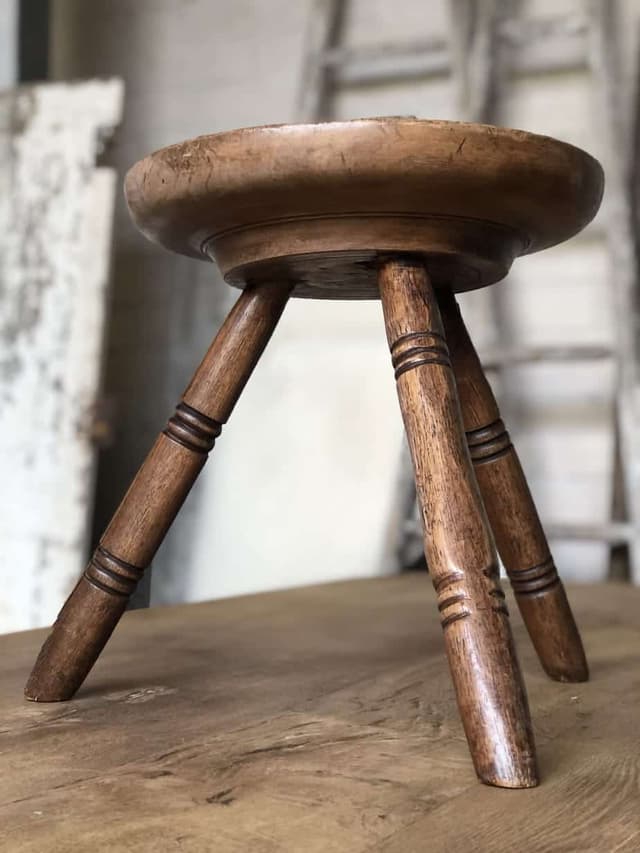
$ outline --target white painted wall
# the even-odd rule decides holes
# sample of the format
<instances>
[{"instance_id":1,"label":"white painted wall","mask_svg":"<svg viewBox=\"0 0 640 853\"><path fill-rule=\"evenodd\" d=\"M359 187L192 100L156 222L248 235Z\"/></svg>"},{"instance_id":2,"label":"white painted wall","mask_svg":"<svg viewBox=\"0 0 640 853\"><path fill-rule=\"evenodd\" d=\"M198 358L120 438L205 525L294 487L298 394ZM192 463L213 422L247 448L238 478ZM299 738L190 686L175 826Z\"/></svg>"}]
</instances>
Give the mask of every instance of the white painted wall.
<instances>
[{"instance_id":1,"label":"white painted wall","mask_svg":"<svg viewBox=\"0 0 640 853\"><path fill-rule=\"evenodd\" d=\"M215 450L212 459L154 565L153 598L156 602L198 599L332 578L374 574L390 569L385 540L400 449L401 428L378 303L291 303L263 360ZM53 0L53 69L58 78L118 73L127 83L126 119L109 159L121 172L149 150L193 135L238 126L293 119L309 0L221 0L214 4L205 0ZM106 387L118 405L118 444L103 457L98 494L99 526L107 521L131 475L166 417L232 297L209 266L151 249L131 228L121 203L117 211L115 275ZM517 390L515 434L543 515L559 521L604 520L609 506L611 370L603 365L574 368L525 367L510 383ZM610 341L614 333L606 280L606 259L596 228L592 236L519 264L509 285L508 307L515 333L530 342ZM505 123L559 136L599 152L598 117L583 73L516 81L507 105ZM449 24L444 2L353 0L347 38L361 43L445 32ZM444 80L347 93L337 100L338 116L412 113L424 117L456 117L452 84ZM599 545L557 545L559 569L568 577L592 578L603 574L605 554ZM529 2L530 14L559 13L581 2ZM480 343L492 341L491 323L472 323ZM634 25L638 16L630 1L625 7Z\"/></svg>"}]
</instances>

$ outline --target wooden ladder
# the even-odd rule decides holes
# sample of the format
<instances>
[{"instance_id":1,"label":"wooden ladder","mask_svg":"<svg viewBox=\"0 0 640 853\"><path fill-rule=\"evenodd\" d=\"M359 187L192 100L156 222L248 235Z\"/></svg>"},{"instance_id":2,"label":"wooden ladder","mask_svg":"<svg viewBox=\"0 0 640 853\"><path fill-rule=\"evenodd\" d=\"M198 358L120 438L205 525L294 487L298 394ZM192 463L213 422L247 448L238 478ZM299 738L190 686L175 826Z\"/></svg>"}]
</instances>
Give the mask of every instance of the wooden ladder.
<instances>
[{"instance_id":1,"label":"wooden ladder","mask_svg":"<svg viewBox=\"0 0 640 853\"><path fill-rule=\"evenodd\" d=\"M490 299L500 347L481 354L485 370L503 372L516 365L545 362L586 362L613 358L616 369L614 414L615 444L613 503L610 521L604 524L545 524L550 539L604 541L611 547L611 575L640 585L640 431L637 426L639 375L637 316L638 247L635 232L635 187L638 171L635 138L640 136L637 114L628 125L620 98L620 73L616 41L617 3L606 0L584 0L582 13L529 20L518 15L518 0L449 0L451 39L421 37L408 42L349 47L343 43L349 0L315 0L309 22L306 55L297 115L300 121L322 121L334 119L335 94L346 87L382 85L401 81L412 82L453 74L457 84L459 113L470 121L499 124L504 93L514 72L528 74L588 69L594 84L594 105L605 134L604 166L607 178L606 211L603 222L610 265L617 338L613 346L590 345L510 346L501 301L502 287L475 296ZM394 535L394 552L398 567L404 568L422 559L422 534L410 462L405 446L397 501L401 520ZM500 406L509 416L509 394L501 394Z\"/></svg>"}]
</instances>

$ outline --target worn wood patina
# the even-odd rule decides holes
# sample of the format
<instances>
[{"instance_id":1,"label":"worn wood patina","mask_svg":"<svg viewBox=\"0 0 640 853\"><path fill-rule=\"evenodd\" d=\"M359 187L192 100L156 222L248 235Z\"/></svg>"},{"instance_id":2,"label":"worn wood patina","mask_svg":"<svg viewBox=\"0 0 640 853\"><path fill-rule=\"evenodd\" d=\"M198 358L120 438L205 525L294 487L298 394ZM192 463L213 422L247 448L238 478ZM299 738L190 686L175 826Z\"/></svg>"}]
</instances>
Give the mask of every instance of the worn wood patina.
<instances>
[{"instance_id":1,"label":"worn wood patina","mask_svg":"<svg viewBox=\"0 0 640 853\"><path fill-rule=\"evenodd\" d=\"M203 137L160 150L133 166L126 179L126 196L134 222L149 238L174 251L217 262L227 281L244 291L116 513L83 576L64 607L35 664L24 693L34 701L67 701L79 688L116 625L128 599L166 533L269 338L289 297L350 299L380 297L425 528L425 551L433 576L447 652L463 724L478 777L482 782L507 788L530 787L538 783L534 741L526 694L515 652L490 525L492 519L503 551L500 510L487 515L471 461L478 451L474 426L466 440L457 384L436 295L487 287L505 276L517 256L550 247L578 233L596 214L604 187L601 166L584 151L549 138L487 125L386 118L322 124L252 128ZM573 681L586 678L586 663L566 599L561 608L544 583L559 587L545 550L542 566L525 564L512 574L519 598L536 598L535 617L527 620L535 643L551 675ZM523 479L501 466L502 478L489 486L520 496L520 511L528 518L513 533L528 544L539 525ZM547 643L541 631L563 642Z\"/></svg>"},{"instance_id":2,"label":"worn wood patina","mask_svg":"<svg viewBox=\"0 0 640 853\"><path fill-rule=\"evenodd\" d=\"M592 681L576 685L549 681L537 661L510 593L507 598L531 703L542 784L536 789L505 792L476 783L445 660L432 587L424 573L393 578L341 583L200 604L126 613L89 681L67 705L38 705L20 700L21 682L45 634L40 631L0 637L0 849L18 853L84 853L88 850L173 850L197 853L208 851L398 853L410 851L492 853L567 851L634 853L640 848L640 750L638 651L640 644L640 591L623 586L572 587L569 591L591 663Z\"/></svg>"}]
</instances>

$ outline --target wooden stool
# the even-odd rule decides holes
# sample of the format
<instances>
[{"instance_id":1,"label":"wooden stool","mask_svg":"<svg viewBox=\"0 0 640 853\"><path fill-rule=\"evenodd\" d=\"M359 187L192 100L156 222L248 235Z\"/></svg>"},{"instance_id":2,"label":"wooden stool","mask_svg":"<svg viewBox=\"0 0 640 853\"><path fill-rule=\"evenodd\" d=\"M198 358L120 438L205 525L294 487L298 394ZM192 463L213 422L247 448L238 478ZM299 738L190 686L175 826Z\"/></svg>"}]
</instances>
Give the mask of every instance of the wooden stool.
<instances>
[{"instance_id":1,"label":"wooden stool","mask_svg":"<svg viewBox=\"0 0 640 853\"><path fill-rule=\"evenodd\" d=\"M504 787L527 787L537 784L535 752L528 707L499 578L494 538L542 665L552 678L577 682L589 677L582 644L517 457L457 307L454 293L486 286L504 278L516 256L549 247L574 235L594 217L600 202L604 179L599 164L583 151L549 138L481 125L388 118L326 124L254 128L203 137L160 150L133 166L126 178L126 195L134 221L149 238L178 253L217 261L228 283L244 289L127 493L41 651L26 688L26 697L38 701L68 700L81 685L112 632L205 461L291 296L340 299L381 298L388 341L424 519L426 557L437 595L451 673L476 772L483 782Z\"/></svg>"}]
</instances>

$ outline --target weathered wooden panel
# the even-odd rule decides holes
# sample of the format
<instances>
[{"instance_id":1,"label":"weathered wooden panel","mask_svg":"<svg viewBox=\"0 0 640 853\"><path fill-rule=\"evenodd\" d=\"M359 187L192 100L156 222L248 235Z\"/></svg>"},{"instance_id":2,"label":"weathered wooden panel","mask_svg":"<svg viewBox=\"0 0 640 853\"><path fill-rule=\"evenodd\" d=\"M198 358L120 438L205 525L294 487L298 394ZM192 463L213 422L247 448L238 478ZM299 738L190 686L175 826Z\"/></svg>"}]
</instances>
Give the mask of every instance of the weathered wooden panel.
<instances>
[{"instance_id":1,"label":"weathered wooden panel","mask_svg":"<svg viewBox=\"0 0 640 853\"><path fill-rule=\"evenodd\" d=\"M94 452L91 434L100 370L111 222L115 184L113 171L94 167L103 141L120 119L124 87L118 80L67 85L49 84L20 88L0 95L0 471L4 488L0 494L0 632L49 624L80 573L85 556L88 516L92 503Z\"/></svg>"}]
</instances>

